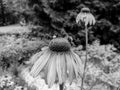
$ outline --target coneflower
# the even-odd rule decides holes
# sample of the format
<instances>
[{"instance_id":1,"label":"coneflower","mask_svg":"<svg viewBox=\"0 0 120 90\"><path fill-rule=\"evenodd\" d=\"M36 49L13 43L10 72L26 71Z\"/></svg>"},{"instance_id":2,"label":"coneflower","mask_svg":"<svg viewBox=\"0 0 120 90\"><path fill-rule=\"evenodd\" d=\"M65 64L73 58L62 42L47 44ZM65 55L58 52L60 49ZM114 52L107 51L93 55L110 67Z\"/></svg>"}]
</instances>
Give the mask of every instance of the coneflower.
<instances>
[{"instance_id":1,"label":"coneflower","mask_svg":"<svg viewBox=\"0 0 120 90\"><path fill-rule=\"evenodd\" d=\"M85 74L87 65L88 57L87 58L88 52L88 27L95 24L96 21L94 16L90 13L90 9L86 7L84 8L82 8L80 13L77 15L76 19L76 23L80 24L78 23L84 23L85 29L85 33L86 33L85 37L86 41L85 39L86 43L86 58L84 67L84 71L81 84L81 90L83 90L84 82Z\"/></svg>"},{"instance_id":2,"label":"coneflower","mask_svg":"<svg viewBox=\"0 0 120 90\"><path fill-rule=\"evenodd\" d=\"M63 89L63 85L66 80L68 80L70 83L75 79L82 73L83 69L83 65L80 58L79 57L71 48L71 46L67 39L63 38L56 38L52 40L51 40L48 47L46 48L36 55L36 57L31 59L31 61L34 61L32 66L30 70L30 72L31 76L36 77L40 75L42 71L44 78L49 87L50 87L55 83L59 83L60 87L60 90Z\"/></svg>"}]
</instances>

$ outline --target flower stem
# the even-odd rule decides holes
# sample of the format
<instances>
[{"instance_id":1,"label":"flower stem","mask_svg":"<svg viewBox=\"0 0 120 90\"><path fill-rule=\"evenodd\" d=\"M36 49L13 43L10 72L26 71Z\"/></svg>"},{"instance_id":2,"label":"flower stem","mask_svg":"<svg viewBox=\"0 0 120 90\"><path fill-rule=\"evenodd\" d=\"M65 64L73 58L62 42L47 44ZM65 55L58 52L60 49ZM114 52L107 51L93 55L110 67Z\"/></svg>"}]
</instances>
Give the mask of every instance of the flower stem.
<instances>
[{"instance_id":1,"label":"flower stem","mask_svg":"<svg viewBox=\"0 0 120 90\"><path fill-rule=\"evenodd\" d=\"M63 90L64 88L64 83L63 83L59 85L59 90Z\"/></svg>"},{"instance_id":2,"label":"flower stem","mask_svg":"<svg viewBox=\"0 0 120 90\"><path fill-rule=\"evenodd\" d=\"M86 41L86 54L85 58L86 56L84 67L83 75L81 85L81 90L83 90L84 86L83 88L84 84L84 81L86 69L87 65L88 57L87 58L88 50L88 29L86 25L85 29L85 33L86 33L85 37Z\"/></svg>"}]
</instances>

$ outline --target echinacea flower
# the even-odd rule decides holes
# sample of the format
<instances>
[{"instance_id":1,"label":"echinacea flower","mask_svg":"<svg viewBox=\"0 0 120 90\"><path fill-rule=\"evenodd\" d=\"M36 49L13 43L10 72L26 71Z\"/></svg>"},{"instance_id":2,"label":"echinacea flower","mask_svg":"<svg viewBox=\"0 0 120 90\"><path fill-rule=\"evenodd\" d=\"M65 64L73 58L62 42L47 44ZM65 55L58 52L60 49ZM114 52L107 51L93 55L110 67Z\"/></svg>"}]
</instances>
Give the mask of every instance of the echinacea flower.
<instances>
[{"instance_id":1,"label":"echinacea flower","mask_svg":"<svg viewBox=\"0 0 120 90\"><path fill-rule=\"evenodd\" d=\"M96 21L95 20L94 16L90 13L90 9L88 8L82 8L80 13L77 15L76 19L76 23L83 22L85 23L85 26L92 25L94 25Z\"/></svg>"},{"instance_id":2,"label":"echinacea flower","mask_svg":"<svg viewBox=\"0 0 120 90\"><path fill-rule=\"evenodd\" d=\"M75 79L82 73L83 69L83 65L80 58L79 57L71 48L71 46L67 39L63 38L56 38L52 40L51 40L48 47L39 53L36 54L34 58L34 55L31 60L31 61L33 64L30 70L30 72L31 76L35 77L39 76L41 72L44 73L44 78L49 87L51 87L54 83L58 82L57 83L61 84L65 82L66 80L70 81L70 83Z\"/></svg>"},{"instance_id":3,"label":"echinacea flower","mask_svg":"<svg viewBox=\"0 0 120 90\"><path fill-rule=\"evenodd\" d=\"M94 16L90 13L90 9L86 7L87 8L82 8L80 13L77 15L76 19L76 23L80 24L78 23L84 23L85 29L85 33L86 33L85 37L86 41L86 54L85 59L84 70L82 80L81 86L81 90L83 90L84 79L85 77L85 73L87 65L88 57L88 26L94 25L96 21L95 20Z\"/></svg>"}]
</instances>

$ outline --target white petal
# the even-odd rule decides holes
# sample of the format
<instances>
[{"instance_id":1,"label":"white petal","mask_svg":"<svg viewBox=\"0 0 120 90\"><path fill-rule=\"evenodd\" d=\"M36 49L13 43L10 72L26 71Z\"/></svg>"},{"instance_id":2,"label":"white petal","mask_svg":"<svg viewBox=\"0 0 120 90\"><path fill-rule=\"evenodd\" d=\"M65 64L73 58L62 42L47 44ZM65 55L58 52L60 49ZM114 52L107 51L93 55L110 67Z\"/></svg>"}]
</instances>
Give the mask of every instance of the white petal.
<instances>
[{"instance_id":1,"label":"white petal","mask_svg":"<svg viewBox=\"0 0 120 90\"><path fill-rule=\"evenodd\" d=\"M81 13L79 13L76 18L76 22L79 23L79 21L82 21L83 23L85 16L86 18L85 14Z\"/></svg>"},{"instance_id":2,"label":"white petal","mask_svg":"<svg viewBox=\"0 0 120 90\"><path fill-rule=\"evenodd\" d=\"M48 61L51 55L50 51L48 50L47 49L45 53L44 51L44 53L35 63L31 69L31 71L30 72L33 77L36 77L44 67Z\"/></svg>"},{"instance_id":3,"label":"white petal","mask_svg":"<svg viewBox=\"0 0 120 90\"><path fill-rule=\"evenodd\" d=\"M84 71L84 64L83 64L81 59L80 58L76 53L72 52L72 57L73 57L75 61L77 66L75 67L78 67L78 70L80 73L82 75Z\"/></svg>"},{"instance_id":4,"label":"white petal","mask_svg":"<svg viewBox=\"0 0 120 90\"><path fill-rule=\"evenodd\" d=\"M73 65L71 59L70 54L66 54L65 57L66 57L67 69L68 79L70 82L71 84L72 82L75 77L75 75Z\"/></svg>"},{"instance_id":5,"label":"white petal","mask_svg":"<svg viewBox=\"0 0 120 90\"><path fill-rule=\"evenodd\" d=\"M60 84L62 84L62 74L60 62L61 59L60 54L58 54L56 60L56 68L58 77L59 83Z\"/></svg>"},{"instance_id":6,"label":"white petal","mask_svg":"<svg viewBox=\"0 0 120 90\"><path fill-rule=\"evenodd\" d=\"M87 26L89 22L89 17L87 16L85 20L85 26Z\"/></svg>"},{"instance_id":7,"label":"white petal","mask_svg":"<svg viewBox=\"0 0 120 90\"><path fill-rule=\"evenodd\" d=\"M81 15L81 13L79 13L76 18L76 23L79 23Z\"/></svg>"},{"instance_id":8,"label":"white petal","mask_svg":"<svg viewBox=\"0 0 120 90\"><path fill-rule=\"evenodd\" d=\"M61 59L60 62L62 74L62 81L65 82L67 77L67 67L65 59L65 54L64 53L60 55Z\"/></svg>"},{"instance_id":9,"label":"white petal","mask_svg":"<svg viewBox=\"0 0 120 90\"><path fill-rule=\"evenodd\" d=\"M92 15L91 14L92 21L92 25L94 25L96 21L94 16Z\"/></svg>"},{"instance_id":10,"label":"white petal","mask_svg":"<svg viewBox=\"0 0 120 90\"><path fill-rule=\"evenodd\" d=\"M41 58L41 54L42 56L45 51L40 51L42 52L37 53L31 57L29 61L25 63L28 64L34 64L39 58L40 56Z\"/></svg>"},{"instance_id":11,"label":"white petal","mask_svg":"<svg viewBox=\"0 0 120 90\"><path fill-rule=\"evenodd\" d=\"M47 82L49 87L51 87L54 83L56 79L56 58L55 54L52 58L51 56L51 59L49 63L48 69Z\"/></svg>"},{"instance_id":12,"label":"white petal","mask_svg":"<svg viewBox=\"0 0 120 90\"><path fill-rule=\"evenodd\" d=\"M89 25L92 25L93 18L91 13L89 16Z\"/></svg>"}]
</instances>

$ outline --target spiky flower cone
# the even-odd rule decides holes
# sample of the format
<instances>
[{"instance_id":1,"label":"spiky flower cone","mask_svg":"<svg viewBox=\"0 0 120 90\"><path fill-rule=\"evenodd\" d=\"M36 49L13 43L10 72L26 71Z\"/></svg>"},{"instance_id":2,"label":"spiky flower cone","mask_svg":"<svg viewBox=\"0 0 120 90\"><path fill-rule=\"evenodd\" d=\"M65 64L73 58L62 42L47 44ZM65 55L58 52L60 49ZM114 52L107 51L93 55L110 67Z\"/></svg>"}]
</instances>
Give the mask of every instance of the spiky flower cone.
<instances>
[{"instance_id":1,"label":"spiky flower cone","mask_svg":"<svg viewBox=\"0 0 120 90\"><path fill-rule=\"evenodd\" d=\"M34 58L34 55L31 59L31 60L33 64L31 68L30 73L33 77L37 77L38 76L42 73L43 73L43 77L50 88L54 83L58 83L61 84L65 82L67 80L69 80L71 82L75 79L82 73L83 69L83 65L79 57L76 53L71 50L71 46L67 39L63 38L58 38L51 40L51 41L48 47L49 48L44 49L41 53L38 53Z\"/></svg>"},{"instance_id":2,"label":"spiky flower cone","mask_svg":"<svg viewBox=\"0 0 120 90\"><path fill-rule=\"evenodd\" d=\"M71 46L67 39L59 38L55 38L57 39L54 39L50 42L49 47L50 50L57 53L61 52L65 53L71 50L70 49Z\"/></svg>"}]
</instances>

